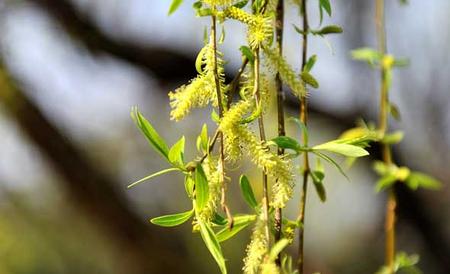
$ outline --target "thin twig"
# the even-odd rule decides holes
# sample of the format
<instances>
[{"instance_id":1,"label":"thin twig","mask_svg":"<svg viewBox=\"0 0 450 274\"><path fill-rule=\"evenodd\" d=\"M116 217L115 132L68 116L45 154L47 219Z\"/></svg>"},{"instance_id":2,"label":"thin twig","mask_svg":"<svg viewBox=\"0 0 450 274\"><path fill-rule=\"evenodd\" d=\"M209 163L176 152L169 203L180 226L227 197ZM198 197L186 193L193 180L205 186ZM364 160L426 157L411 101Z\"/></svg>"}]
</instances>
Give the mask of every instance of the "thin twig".
<instances>
[{"instance_id":1,"label":"thin twig","mask_svg":"<svg viewBox=\"0 0 450 274\"><path fill-rule=\"evenodd\" d=\"M388 199L386 205L385 230L385 263L390 274L394 274L395 246L395 231L396 209L397 201L394 189L392 186L388 193ZM389 106L388 89L387 72L385 67L381 64L380 69L381 78L380 97L379 130L383 136L386 132L388 127L388 116ZM381 55L384 56L386 52L386 41L384 5L384 0L376 0L376 12L375 16L376 28L378 39L378 49ZM390 166L392 163L391 149L389 144L382 144L382 157L386 165Z\"/></svg>"},{"instance_id":2,"label":"thin twig","mask_svg":"<svg viewBox=\"0 0 450 274\"><path fill-rule=\"evenodd\" d=\"M262 202L263 212L266 224L265 225L265 231L267 243L270 243L270 228L269 221L268 186L268 182L267 171L263 170L262 174L263 192L263 197ZM259 46L254 49L255 60L254 61L254 91L256 103L260 104L261 100L260 85L260 50ZM260 134L260 138L262 142L266 142L266 137L265 132L263 115L262 114L258 118L258 125Z\"/></svg>"},{"instance_id":3,"label":"thin twig","mask_svg":"<svg viewBox=\"0 0 450 274\"><path fill-rule=\"evenodd\" d=\"M303 172L303 180L302 191L300 201L300 209L298 220L300 224L299 231L299 238L298 255L297 266L299 274L304 274L304 234L305 210L307 195L308 176L310 171L308 151L304 153ZM309 31L307 8L306 4L307 0L303 0L301 6L301 12L303 16L303 29L302 56L302 64L301 69L304 70L307 60L308 38L308 29ZM306 96L302 96L300 104L300 121L307 127L308 116L307 109L307 100ZM302 137L304 146L307 146L306 140Z\"/></svg>"},{"instance_id":4,"label":"thin twig","mask_svg":"<svg viewBox=\"0 0 450 274\"><path fill-rule=\"evenodd\" d=\"M277 107L278 129L278 136L285 136L285 130L284 107L284 96L281 79L279 73L277 72L275 80L276 84L277 100ZM277 48L279 49L280 56L282 56L283 39L284 17L284 0L279 0L277 6L276 13L275 32ZM282 208L276 208L275 211L274 221L275 235L275 243L281 239L282 223ZM284 149L280 148L278 150L278 155L284 155ZM276 261L276 265L280 266L280 258L278 254Z\"/></svg>"},{"instance_id":5,"label":"thin twig","mask_svg":"<svg viewBox=\"0 0 450 274\"><path fill-rule=\"evenodd\" d=\"M229 209L226 203L226 184L225 180L224 159L224 139L223 132L219 131L218 134L218 138L220 139L219 158L219 168L221 187L221 206L224 212L226 213L228 221L228 225L230 229L233 227L233 219ZM224 113L224 109L223 104L221 86L218 72L217 63L217 53L216 30L216 19L215 15L212 15L211 37L214 54L214 75L217 95L219 112L219 117L222 118Z\"/></svg>"}]
</instances>

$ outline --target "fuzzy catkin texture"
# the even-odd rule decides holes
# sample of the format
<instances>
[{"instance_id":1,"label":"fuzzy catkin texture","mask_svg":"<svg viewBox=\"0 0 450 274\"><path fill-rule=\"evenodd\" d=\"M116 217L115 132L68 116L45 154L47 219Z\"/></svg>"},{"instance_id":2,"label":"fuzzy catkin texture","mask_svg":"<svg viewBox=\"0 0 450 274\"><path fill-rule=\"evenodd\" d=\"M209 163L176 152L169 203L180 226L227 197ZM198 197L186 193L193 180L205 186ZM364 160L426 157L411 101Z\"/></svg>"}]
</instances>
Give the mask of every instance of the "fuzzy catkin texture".
<instances>
[{"instance_id":1,"label":"fuzzy catkin texture","mask_svg":"<svg viewBox=\"0 0 450 274\"><path fill-rule=\"evenodd\" d=\"M220 123L219 128L224 134L224 146L226 158L227 161L233 162L239 159L242 155L241 148L241 144L240 135L236 134L235 127L239 126L245 114L251 109L252 103L247 100L241 100L233 105L229 110L225 112L223 117Z\"/></svg>"},{"instance_id":2,"label":"fuzzy catkin texture","mask_svg":"<svg viewBox=\"0 0 450 274\"><path fill-rule=\"evenodd\" d=\"M218 161L217 157L208 156L204 161L202 165L207 179L208 179L209 195L208 202L202 211L199 215L202 220L207 221L211 220L214 216L214 212L216 212L217 206L220 200L220 193L222 184L221 180L221 176L218 167Z\"/></svg>"},{"instance_id":3,"label":"fuzzy catkin texture","mask_svg":"<svg viewBox=\"0 0 450 274\"><path fill-rule=\"evenodd\" d=\"M251 47L254 48L262 44L273 36L273 27L274 25L272 16L267 16L260 14L256 14L256 15L248 13L243 10L236 7L231 7L226 9L224 13L226 17L234 19L242 22L246 24L248 28L247 36Z\"/></svg>"},{"instance_id":4,"label":"fuzzy catkin texture","mask_svg":"<svg viewBox=\"0 0 450 274\"><path fill-rule=\"evenodd\" d=\"M196 107L203 107L211 103L215 106L218 106L217 97L217 92L214 74L215 61L214 56L215 53L211 41L201 52L203 71L188 84L182 86L173 92L169 92L170 105L172 109L170 115L172 120L180 121L192 111L190 110ZM222 92L225 88L225 80L222 56L221 52L217 52L217 70L219 78L220 89Z\"/></svg>"},{"instance_id":5,"label":"fuzzy catkin texture","mask_svg":"<svg viewBox=\"0 0 450 274\"><path fill-rule=\"evenodd\" d=\"M280 270L275 263L276 262L266 262L268 263L263 263L261 266L261 274L280 274Z\"/></svg>"},{"instance_id":6,"label":"fuzzy catkin texture","mask_svg":"<svg viewBox=\"0 0 450 274\"><path fill-rule=\"evenodd\" d=\"M251 240L246 249L247 254L244 259L244 263L243 272L246 274L255 274L259 273L260 267L262 262L264 258L268 253L268 244L265 235L265 222L263 214L261 213L256 222L251 238Z\"/></svg>"},{"instance_id":7,"label":"fuzzy catkin texture","mask_svg":"<svg viewBox=\"0 0 450 274\"><path fill-rule=\"evenodd\" d=\"M298 75L292 68L288 62L281 56L279 54L277 49L272 49L264 46L264 52L266 56L270 62L275 68L279 73L282 80L285 84L289 86L294 95L299 98L306 96L306 90L304 84L301 79Z\"/></svg>"},{"instance_id":8,"label":"fuzzy catkin texture","mask_svg":"<svg viewBox=\"0 0 450 274\"><path fill-rule=\"evenodd\" d=\"M208 5L213 6L229 6L234 4L235 2L236 4L236 0L202 0L202 2Z\"/></svg>"},{"instance_id":9,"label":"fuzzy catkin texture","mask_svg":"<svg viewBox=\"0 0 450 274\"><path fill-rule=\"evenodd\" d=\"M281 158L276 154L270 151L266 144L258 140L258 139L246 126L240 126L236 127L236 134L240 136L241 141L252 161L269 176L276 181L273 187L271 205L276 208L284 208L288 200L292 197L293 191L293 183L292 164L287 160Z\"/></svg>"}]
</instances>

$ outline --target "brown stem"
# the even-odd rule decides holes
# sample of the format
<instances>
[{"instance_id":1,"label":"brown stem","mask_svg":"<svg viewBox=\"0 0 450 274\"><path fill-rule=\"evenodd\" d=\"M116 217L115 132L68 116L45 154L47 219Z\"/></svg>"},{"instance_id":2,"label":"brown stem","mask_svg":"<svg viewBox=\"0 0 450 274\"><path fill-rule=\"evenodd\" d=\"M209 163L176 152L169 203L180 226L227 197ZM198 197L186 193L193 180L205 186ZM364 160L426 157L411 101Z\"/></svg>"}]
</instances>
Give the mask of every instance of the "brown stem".
<instances>
[{"instance_id":1,"label":"brown stem","mask_svg":"<svg viewBox=\"0 0 450 274\"><path fill-rule=\"evenodd\" d=\"M219 163L219 168L221 187L221 206L224 212L227 214L228 224L231 230L233 223L233 219L229 209L226 203L226 184L225 180L224 159L224 138L223 134L220 130L218 133L218 137L220 140L219 156L220 154ZM224 112L221 87L218 71L217 62L217 53L216 30L216 18L214 14L212 17L211 36L211 40L214 53L214 76L217 95L219 112L219 117L222 118Z\"/></svg>"},{"instance_id":2,"label":"brown stem","mask_svg":"<svg viewBox=\"0 0 450 274\"><path fill-rule=\"evenodd\" d=\"M278 130L278 136L285 136L285 130L284 107L284 96L281 79L279 74L277 72L275 82L276 80L277 104ZM283 37L284 17L284 0L279 0L276 11L276 17L275 30L276 42L279 52L280 56L282 56ZM282 208L276 208L275 211L274 221L275 235L275 243L281 239L282 223ZM278 150L278 155L283 155L285 150L280 148ZM281 262L279 256L277 256L276 263L279 267Z\"/></svg>"},{"instance_id":3,"label":"brown stem","mask_svg":"<svg viewBox=\"0 0 450 274\"><path fill-rule=\"evenodd\" d=\"M308 152L304 152L303 173L303 181L302 192L300 200L300 209L299 216L298 220L300 224L299 233L299 238L298 255L297 266L299 274L304 274L304 234L305 210L307 195L307 190L308 178L310 170ZM306 0L302 0L301 12L303 15L303 29L302 58L302 65L301 69L303 70L306 64L307 59L308 39L308 31L309 29L307 11ZM308 118L307 100L306 96L302 96L300 104L300 120L306 127ZM303 144L307 146L306 140L302 138Z\"/></svg>"},{"instance_id":4,"label":"brown stem","mask_svg":"<svg viewBox=\"0 0 450 274\"><path fill-rule=\"evenodd\" d=\"M395 229L396 209L397 201L394 188L389 189L388 198L386 206L385 229L385 263L390 274L394 274L395 246ZM388 127L388 120L389 102L388 91L387 70L382 64L380 68L381 79L380 96L379 130L383 136L386 132ZM386 52L386 40L384 7L384 0L376 0L376 15L375 13L376 28L378 39L378 49L381 55L384 56ZM386 165L392 165L391 147L387 144L382 144L382 157Z\"/></svg>"}]
</instances>

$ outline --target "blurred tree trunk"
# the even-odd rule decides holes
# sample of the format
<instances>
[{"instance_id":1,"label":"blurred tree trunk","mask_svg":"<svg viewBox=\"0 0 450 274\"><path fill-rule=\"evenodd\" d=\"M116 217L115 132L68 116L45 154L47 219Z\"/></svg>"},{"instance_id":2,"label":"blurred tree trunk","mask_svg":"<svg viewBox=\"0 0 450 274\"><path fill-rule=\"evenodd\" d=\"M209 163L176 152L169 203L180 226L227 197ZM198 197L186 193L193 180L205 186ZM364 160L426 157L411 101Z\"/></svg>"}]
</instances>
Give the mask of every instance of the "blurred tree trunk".
<instances>
[{"instance_id":1,"label":"blurred tree trunk","mask_svg":"<svg viewBox=\"0 0 450 274\"><path fill-rule=\"evenodd\" d=\"M0 101L11 118L19 125L23 132L40 150L43 155L48 159L50 164L63 178L62 182L67 194L76 207L82 209L84 213L91 217L92 222L108 233L111 239L115 242L123 260L118 262L122 270L117 273L131 273L135 274L154 273L181 273L187 262L182 260L186 251L183 246L171 246L175 241L178 245L182 242L157 234L157 228L145 224L130 208L123 194L116 188L119 184L101 172L96 167L92 166L79 150L54 126L50 123L34 103L10 80L8 73L0 65Z\"/></svg>"}]
</instances>

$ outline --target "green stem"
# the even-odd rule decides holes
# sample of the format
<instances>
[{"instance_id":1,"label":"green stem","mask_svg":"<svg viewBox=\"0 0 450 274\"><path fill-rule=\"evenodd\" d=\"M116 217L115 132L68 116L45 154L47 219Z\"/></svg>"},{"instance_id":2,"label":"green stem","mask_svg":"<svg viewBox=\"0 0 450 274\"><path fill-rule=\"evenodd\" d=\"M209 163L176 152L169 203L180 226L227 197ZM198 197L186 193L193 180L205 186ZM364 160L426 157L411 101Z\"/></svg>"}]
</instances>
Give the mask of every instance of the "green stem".
<instances>
[{"instance_id":1,"label":"green stem","mask_svg":"<svg viewBox=\"0 0 450 274\"><path fill-rule=\"evenodd\" d=\"M299 274L304 274L304 246L305 210L307 195L308 178L310 170L309 161L309 157L308 152L304 152L303 171L303 180L302 191L300 199L300 209L298 220L300 224L299 233L299 242L298 251L297 268ZM301 4L301 13L303 13L303 32L302 39L303 37L302 50L302 64L301 68L302 72L306 64L307 60L308 38L308 31L309 27L308 22L308 16L307 11L306 0L303 0ZM302 96L300 103L300 121L307 127L308 115L307 100L306 96ZM302 136L304 146L308 145Z\"/></svg>"},{"instance_id":2,"label":"green stem","mask_svg":"<svg viewBox=\"0 0 450 274\"><path fill-rule=\"evenodd\" d=\"M390 274L394 274L395 248L395 225L397 200L393 186L389 191L386 207L385 228L385 263ZM380 99L379 130L382 136L384 136L388 128L389 100L387 72L385 66L381 65L380 72L381 76ZM385 10L384 0L376 0L376 12L375 17L378 40L378 49L381 55L384 56L386 52L386 43L385 20L384 8ZM382 144L382 154L383 160L387 166L392 165L391 147L387 144Z\"/></svg>"}]
</instances>

